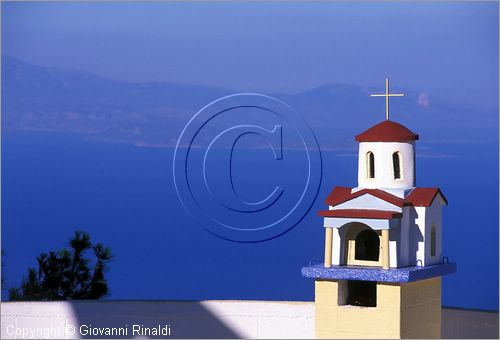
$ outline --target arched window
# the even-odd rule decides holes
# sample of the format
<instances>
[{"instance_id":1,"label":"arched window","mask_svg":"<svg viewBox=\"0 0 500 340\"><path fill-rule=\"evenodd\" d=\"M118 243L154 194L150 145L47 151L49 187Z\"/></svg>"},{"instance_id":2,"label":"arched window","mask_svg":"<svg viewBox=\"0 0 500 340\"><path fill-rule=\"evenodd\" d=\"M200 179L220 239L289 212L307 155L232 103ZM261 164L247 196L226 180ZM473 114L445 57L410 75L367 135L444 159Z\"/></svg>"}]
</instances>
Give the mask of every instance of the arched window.
<instances>
[{"instance_id":1,"label":"arched window","mask_svg":"<svg viewBox=\"0 0 500 340\"><path fill-rule=\"evenodd\" d=\"M436 254L436 231L434 226L432 226L431 231L430 240L431 252L431 256L435 256Z\"/></svg>"},{"instance_id":2,"label":"arched window","mask_svg":"<svg viewBox=\"0 0 500 340\"><path fill-rule=\"evenodd\" d=\"M355 243L355 259L357 260L374 261L378 261L379 259L380 242L378 234L372 230L363 230L356 236Z\"/></svg>"},{"instance_id":3,"label":"arched window","mask_svg":"<svg viewBox=\"0 0 500 340\"><path fill-rule=\"evenodd\" d=\"M399 152L394 152L392 156L393 163L393 167L394 179L399 179L401 178L400 163L400 157Z\"/></svg>"},{"instance_id":4,"label":"arched window","mask_svg":"<svg viewBox=\"0 0 500 340\"><path fill-rule=\"evenodd\" d=\"M367 170L368 178L375 178L375 162L374 155L372 152L368 152L367 155Z\"/></svg>"}]
</instances>

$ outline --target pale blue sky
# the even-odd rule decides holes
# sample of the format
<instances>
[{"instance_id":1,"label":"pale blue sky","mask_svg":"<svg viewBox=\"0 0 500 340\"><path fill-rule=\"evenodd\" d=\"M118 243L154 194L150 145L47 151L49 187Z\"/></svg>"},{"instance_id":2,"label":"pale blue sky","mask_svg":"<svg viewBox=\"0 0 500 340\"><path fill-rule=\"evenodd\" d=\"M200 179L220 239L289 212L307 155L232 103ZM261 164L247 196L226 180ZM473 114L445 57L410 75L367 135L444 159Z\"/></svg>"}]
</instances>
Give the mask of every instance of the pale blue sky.
<instances>
[{"instance_id":1,"label":"pale blue sky","mask_svg":"<svg viewBox=\"0 0 500 340\"><path fill-rule=\"evenodd\" d=\"M10 3L2 2L2 53L36 64L78 69L117 79L136 81L165 81L216 86L245 91L293 93L329 83L346 83L383 88L385 75L389 75L396 87L425 92L450 100L467 102L489 107L498 107L498 3L339 3L309 3L303 2L283 3L183 3L163 2L141 3L137 2L37 3Z\"/></svg>"}]
</instances>

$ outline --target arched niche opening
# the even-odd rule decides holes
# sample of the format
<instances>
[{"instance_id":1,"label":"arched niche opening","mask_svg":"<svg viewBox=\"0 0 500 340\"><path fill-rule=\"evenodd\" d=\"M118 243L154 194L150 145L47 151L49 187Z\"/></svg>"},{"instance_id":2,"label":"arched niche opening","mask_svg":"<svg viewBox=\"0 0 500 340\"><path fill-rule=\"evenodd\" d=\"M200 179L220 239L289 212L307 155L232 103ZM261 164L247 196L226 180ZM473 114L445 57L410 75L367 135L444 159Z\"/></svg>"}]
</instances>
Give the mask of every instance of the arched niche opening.
<instances>
[{"instance_id":1,"label":"arched niche opening","mask_svg":"<svg viewBox=\"0 0 500 340\"><path fill-rule=\"evenodd\" d=\"M345 263L349 265L376 266L382 266L382 258L380 250L381 246L381 231L372 229L367 225L362 223L354 222L346 225L345 248Z\"/></svg>"},{"instance_id":2,"label":"arched niche opening","mask_svg":"<svg viewBox=\"0 0 500 340\"><path fill-rule=\"evenodd\" d=\"M367 176L372 179L375 178L375 158L373 152L369 151L366 156L367 164Z\"/></svg>"},{"instance_id":3,"label":"arched niche opening","mask_svg":"<svg viewBox=\"0 0 500 340\"><path fill-rule=\"evenodd\" d=\"M374 231L370 229L365 229L358 233L355 240L355 260L378 261L379 257L380 247L380 242L379 235Z\"/></svg>"},{"instance_id":4,"label":"arched niche opening","mask_svg":"<svg viewBox=\"0 0 500 340\"><path fill-rule=\"evenodd\" d=\"M392 154L393 170L394 179L401 179L401 163L400 154L399 152L395 152Z\"/></svg>"}]
</instances>

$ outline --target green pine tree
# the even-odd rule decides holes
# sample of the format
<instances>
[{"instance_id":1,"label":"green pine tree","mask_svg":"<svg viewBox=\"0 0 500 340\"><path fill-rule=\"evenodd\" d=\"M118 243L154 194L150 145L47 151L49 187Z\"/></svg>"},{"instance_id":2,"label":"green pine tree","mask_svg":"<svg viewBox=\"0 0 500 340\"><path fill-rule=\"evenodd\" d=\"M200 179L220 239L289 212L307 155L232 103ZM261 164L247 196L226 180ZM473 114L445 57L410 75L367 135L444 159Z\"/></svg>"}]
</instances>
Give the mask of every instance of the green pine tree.
<instances>
[{"instance_id":1,"label":"green pine tree","mask_svg":"<svg viewBox=\"0 0 500 340\"><path fill-rule=\"evenodd\" d=\"M38 271L33 268L28 268L28 275L24 277L20 288L9 288L9 300L65 300L98 299L108 294L109 290L105 274L109 262L113 257L110 248L98 243L93 246L87 233L76 231L74 236L69 243L70 248L61 250L57 252L42 253L37 257ZM93 267L90 259L86 257L86 253L91 250L96 259Z\"/></svg>"}]
</instances>

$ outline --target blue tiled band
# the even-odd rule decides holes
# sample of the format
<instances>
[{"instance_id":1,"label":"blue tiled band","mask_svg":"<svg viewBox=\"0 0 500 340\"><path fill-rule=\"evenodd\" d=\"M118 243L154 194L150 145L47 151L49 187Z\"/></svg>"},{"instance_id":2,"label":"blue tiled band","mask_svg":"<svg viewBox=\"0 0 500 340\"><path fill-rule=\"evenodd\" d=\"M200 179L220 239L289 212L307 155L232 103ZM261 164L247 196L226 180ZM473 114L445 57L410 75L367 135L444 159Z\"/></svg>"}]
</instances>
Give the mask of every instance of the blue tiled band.
<instances>
[{"instance_id":1,"label":"blue tiled band","mask_svg":"<svg viewBox=\"0 0 500 340\"><path fill-rule=\"evenodd\" d=\"M456 272L456 263L448 263L422 267L410 267L385 269L356 266L333 266L329 268L325 268L322 264L314 265L302 268L301 272L304 277L309 278L332 280L357 280L366 281L389 282L412 282L450 274Z\"/></svg>"}]
</instances>

